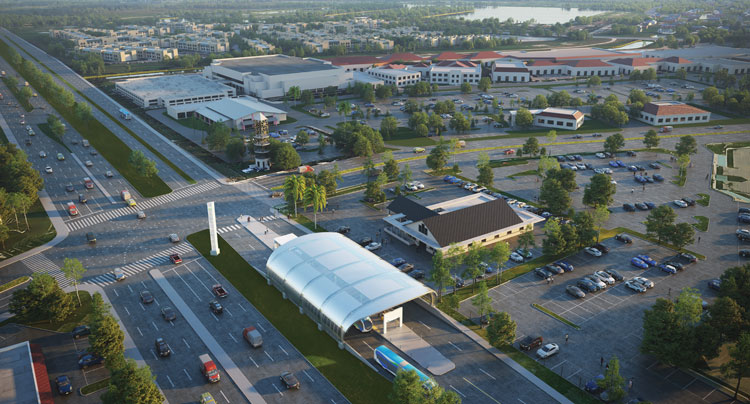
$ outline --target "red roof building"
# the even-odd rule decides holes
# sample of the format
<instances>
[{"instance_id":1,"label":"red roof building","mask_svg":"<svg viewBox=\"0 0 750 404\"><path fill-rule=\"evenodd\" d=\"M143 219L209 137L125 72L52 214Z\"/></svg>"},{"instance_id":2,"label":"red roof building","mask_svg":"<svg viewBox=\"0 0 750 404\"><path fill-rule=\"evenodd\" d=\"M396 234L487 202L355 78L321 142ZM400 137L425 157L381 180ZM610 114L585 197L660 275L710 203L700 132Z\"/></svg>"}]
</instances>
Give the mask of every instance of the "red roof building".
<instances>
[{"instance_id":1,"label":"red roof building","mask_svg":"<svg viewBox=\"0 0 750 404\"><path fill-rule=\"evenodd\" d=\"M466 59L467 55L448 51L439 54L432 58L433 60L438 61L453 61L457 60Z\"/></svg>"},{"instance_id":2,"label":"red roof building","mask_svg":"<svg viewBox=\"0 0 750 404\"><path fill-rule=\"evenodd\" d=\"M710 112L701 109L690 105L675 101L658 101L645 104L637 119L652 125L664 125L688 123L699 122L708 122L710 119Z\"/></svg>"},{"instance_id":3,"label":"red roof building","mask_svg":"<svg viewBox=\"0 0 750 404\"><path fill-rule=\"evenodd\" d=\"M465 59L476 61L492 61L503 57L503 55L493 51L481 51L468 55Z\"/></svg>"},{"instance_id":4,"label":"red roof building","mask_svg":"<svg viewBox=\"0 0 750 404\"><path fill-rule=\"evenodd\" d=\"M381 66L383 64L395 63L397 62L404 63L415 63L424 61L426 59L412 53L396 53L379 58Z\"/></svg>"}]
</instances>

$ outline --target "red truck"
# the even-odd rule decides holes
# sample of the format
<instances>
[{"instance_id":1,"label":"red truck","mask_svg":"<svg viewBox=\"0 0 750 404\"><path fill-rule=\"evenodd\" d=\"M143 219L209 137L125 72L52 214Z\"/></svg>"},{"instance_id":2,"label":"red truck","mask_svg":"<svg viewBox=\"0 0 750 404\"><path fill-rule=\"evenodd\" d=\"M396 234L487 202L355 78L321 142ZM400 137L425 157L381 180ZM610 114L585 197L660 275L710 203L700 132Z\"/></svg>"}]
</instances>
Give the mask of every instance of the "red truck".
<instances>
[{"instance_id":1,"label":"red truck","mask_svg":"<svg viewBox=\"0 0 750 404\"><path fill-rule=\"evenodd\" d=\"M204 354L199 356L200 364L201 362L200 369L201 373L206 377L209 382L214 383L219 382L221 378L217 367L208 354Z\"/></svg>"},{"instance_id":2,"label":"red truck","mask_svg":"<svg viewBox=\"0 0 750 404\"><path fill-rule=\"evenodd\" d=\"M224 298L228 296L228 294L221 284L214 284L212 288L213 292L216 296L220 298Z\"/></svg>"}]
</instances>

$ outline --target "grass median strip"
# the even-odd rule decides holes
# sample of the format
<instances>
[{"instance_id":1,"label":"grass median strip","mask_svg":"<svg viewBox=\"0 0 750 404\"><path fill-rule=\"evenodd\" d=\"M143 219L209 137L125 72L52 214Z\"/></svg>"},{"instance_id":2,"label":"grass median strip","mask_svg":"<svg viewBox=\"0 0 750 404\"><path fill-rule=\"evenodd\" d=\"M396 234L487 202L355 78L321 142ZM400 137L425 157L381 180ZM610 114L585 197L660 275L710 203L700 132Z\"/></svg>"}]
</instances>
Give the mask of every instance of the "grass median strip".
<instances>
[{"instance_id":1,"label":"grass median strip","mask_svg":"<svg viewBox=\"0 0 750 404\"><path fill-rule=\"evenodd\" d=\"M31 279L29 276L22 276L4 284L0 285L0 293L4 292L17 286L23 284L27 282Z\"/></svg>"},{"instance_id":2,"label":"grass median strip","mask_svg":"<svg viewBox=\"0 0 750 404\"><path fill-rule=\"evenodd\" d=\"M109 386L110 378L109 377L87 385L81 388L80 391L81 395L86 396L108 387Z\"/></svg>"},{"instance_id":3,"label":"grass median strip","mask_svg":"<svg viewBox=\"0 0 750 404\"><path fill-rule=\"evenodd\" d=\"M171 168L191 185L197 182L165 156L117 119L110 114L104 109L72 85L58 74L36 58L24 50L25 53L71 89L77 94L83 98L91 105L97 109L134 138L153 154ZM101 130L107 131L104 135L109 134L109 137L116 138L122 145L126 145L98 120L93 120L101 126ZM169 191L151 195L141 194L145 196L156 196L171 192L171 188ZM8 39L15 44L18 49L24 49L13 41ZM118 166L118 171L125 176L125 175ZM45 97L49 102L51 97ZM165 183L164 187L169 188ZM92 143L94 145L93 141L89 139ZM66 117L67 120L71 120Z\"/></svg>"},{"instance_id":4,"label":"grass median strip","mask_svg":"<svg viewBox=\"0 0 750 404\"><path fill-rule=\"evenodd\" d=\"M576 329L580 331L581 327L548 309L535 303L531 306L539 310L553 318L563 323Z\"/></svg>"},{"instance_id":5,"label":"grass median strip","mask_svg":"<svg viewBox=\"0 0 750 404\"><path fill-rule=\"evenodd\" d=\"M209 230L204 230L187 236L188 240L213 266L237 288L239 292L295 346L307 359L314 366L352 403L373 404L387 402L392 387L389 381L373 371L358 359L345 350L339 349L336 342L324 332L318 330L316 324L304 314L300 314L299 310L291 301L284 299L278 290L268 285L265 278L261 275L248 263L220 236L218 240L221 254L217 256L210 256Z\"/></svg>"},{"instance_id":6,"label":"grass median strip","mask_svg":"<svg viewBox=\"0 0 750 404\"><path fill-rule=\"evenodd\" d=\"M20 96L20 91L18 87L13 85L9 81L8 77L3 77L2 79L6 86L26 112L30 112L34 109L29 100L24 98Z\"/></svg>"},{"instance_id":7,"label":"grass median strip","mask_svg":"<svg viewBox=\"0 0 750 404\"><path fill-rule=\"evenodd\" d=\"M696 194L699 198L696 202L702 206L706 206L705 207L709 206L710 202L710 196L709 194L701 193Z\"/></svg>"},{"instance_id":8,"label":"grass median strip","mask_svg":"<svg viewBox=\"0 0 750 404\"><path fill-rule=\"evenodd\" d=\"M37 125L42 132L51 139L63 147L70 153L72 153L72 150L63 142L61 138L53 134L48 124L46 123L41 123Z\"/></svg>"},{"instance_id":9,"label":"grass median strip","mask_svg":"<svg viewBox=\"0 0 750 404\"><path fill-rule=\"evenodd\" d=\"M700 231L705 232L708 230L709 226L709 218L704 216L693 216L693 218L698 222L696 223L691 224L694 228Z\"/></svg>"}]
</instances>

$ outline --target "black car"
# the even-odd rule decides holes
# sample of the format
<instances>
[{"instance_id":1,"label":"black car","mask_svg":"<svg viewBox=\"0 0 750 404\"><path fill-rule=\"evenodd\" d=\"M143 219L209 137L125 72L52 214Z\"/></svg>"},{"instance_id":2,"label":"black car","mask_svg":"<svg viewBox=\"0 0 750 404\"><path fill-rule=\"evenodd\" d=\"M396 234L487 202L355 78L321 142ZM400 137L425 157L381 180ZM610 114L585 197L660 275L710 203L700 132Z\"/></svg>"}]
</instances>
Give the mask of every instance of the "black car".
<instances>
[{"instance_id":1,"label":"black car","mask_svg":"<svg viewBox=\"0 0 750 404\"><path fill-rule=\"evenodd\" d=\"M452 278L454 282L454 284L456 288L460 288L465 286L465 281L461 278L457 276L453 276Z\"/></svg>"},{"instance_id":2,"label":"black car","mask_svg":"<svg viewBox=\"0 0 750 404\"><path fill-rule=\"evenodd\" d=\"M572 155L569 155L565 157L568 159L566 160L571 161L577 161L576 156Z\"/></svg>"},{"instance_id":3,"label":"black car","mask_svg":"<svg viewBox=\"0 0 750 404\"><path fill-rule=\"evenodd\" d=\"M609 252L609 248L600 243L596 244L592 247L594 248L605 254Z\"/></svg>"},{"instance_id":4,"label":"black car","mask_svg":"<svg viewBox=\"0 0 750 404\"><path fill-rule=\"evenodd\" d=\"M405 263L407 262L401 264L397 267L401 272L408 273L414 269L414 265L409 263Z\"/></svg>"},{"instance_id":5,"label":"black car","mask_svg":"<svg viewBox=\"0 0 750 404\"><path fill-rule=\"evenodd\" d=\"M690 263L692 263L697 262L697 258L693 255L688 253L680 253L679 255L678 253L678 258L681 258L686 260Z\"/></svg>"},{"instance_id":6,"label":"black car","mask_svg":"<svg viewBox=\"0 0 750 404\"><path fill-rule=\"evenodd\" d=\"M524 351L529 351L542 345L543 343L543 337L541 336L534 337L530 336L527 336L519 342L519 347Z\"/></svg>"},{"instance_id":7,"label":"black car","mask_svg":"<svg viewBox=\"0 0 750 404\"><path fill-rule=\"evenodd\" d=\"M685 197L687 198L682 198L683 201L690 206L694 206L696 205L696 201L690 198Z\"/></svg>"},{"instance_id":8,"label":"black car","mask_svg":"<svg viewBox=\"0 0 750 404\"><path fill-rule=\"evenodd\" d=\"M214 300L210 302L209 303L209 307L211 311L215 314L219 314L223 313L223 306L218 301Z\"/></svg>"},{"instance_id":9,"label":"black car","mask_svg":"<svg viewBox=\"0 0 750 404\"><path fill-rule=\"evenodd\" d=\"M746 241L750 240L750 231L743 229L741 229L736 231L736 235L739 240Z\"/></svg>"},{"instance_id":10,"label":"black car","mask_svg":"<svg viewBox=\"0 0 750 404\"><path fill-rule=\"evenodd\" d=\"M649 166L650 168L655 169L659 169L662 167L657 163L650 163Z\"/></svg>"},{"instance_id":11,"label":"black car","mask_svg":"<svg viewBox=\"0 0 750 404\"><path fill-rule=\"evenodd\" d=\"M565 162L566 160L565 156L556 156L558 162Z\"/></svg>"},{"instance_id":12,"label":"black car","mask_svg":"<svg viewBox=\"0 0 750 404\"><path fill-rule=\"evenodd\" d=\"M637 155L636 152L632 151L628 151L626 152L627 156L634 157L638 156Z\"/></svg>"},{"instance_id":13,"label":"black car","mask_svg":"<svg viewBox=\"0 0 750 404\"><path fill-rule=\"evenodd\" d=\"M170 307L168 306L164 306L161 310L162 315L165 320L168 321L172 321L176 320L176 314L174 310Z\"/></svg>"},{"instance_id":14,"label":"black car","mask_svg":"<svg viewBox=\"0 0 750 404\"><path fill-rule=\"evenodd\" d=\"M617 281L622 281L624 278L617 270L613 269L606 269L605 272L607 273L613 278Z\"/></svg>"},{"instance_id":15,"label":"black car","mask_svg":"<svg viewBox=\"0 0 750 404\"><path fill-rule=\"evenodd\" d=\"M154 299L152 294L147 290L144 290L140 292L140 298L142 303L145 304L150 304L154 302Z\"/></svg>"},{"instance_id":16,"label":"black car","mask_svg":"<svg viewBox=\"0 0 750 404\"><path fill-rule=\"evenodd\" d=\"M417 269L413 269L415 270L410 271L408 275L413 278L416 279L423 279L425 276L425 272L421 270Z\"/></svg>"},{"instance_id":17,"label":"black car","mask_svg":"<svg viewBox=\"0 0 750 404\"><path fill-rule=\"evenodd\" d=\"M708 282L708 287L715 290L719 291L720 290L721 280L719 279L713 279Z\"/></svg>"},{"instance_id":18,"label":"black car","mask_svg":"<svg viewBox=\"0 0 750 404\"><path fill-rule=\"evenodd\" d=\"M654 174L653 177L654 180L658 182L662 182L664 181L664 177L659 174Z\"/></svg>"},{"instance_id":19,"label":"black car","mask_svg":"<svg viewBox=\"0 0 750 404\"><path fill-rule=\"evenodd\" d=\"M280 376L281 381L286 388L289 389L299 389L300 387L300 383L294 375L290 372L283 372Z\"/></svg>"},{"instance_id":20,"label":"black car","mask_svg":"<svg viewBox=\"0 0 750 404\"><path fill-rule=\"evenodd\" d=\"M637 203L635 203L635 207L640 210L648 210L648 206L643 203L639 202Z\"/></svg>"},{"instance_id":21,"label":"black car","mask_svg":"<svg viewBox=\"0 0 750 404\"><path fill-rule=\"evenodd\" d=\"M742 214L738 215L738 221L744 223L750 223L750 214Z\"/></svg>"},{"instance_id":22,"label":"black car","mask_svg":"<svg viewBox=\"0 0 750 404\"><path fill-rule=\"evenodd\" d=\"M617 234L614 238L619 241L627 244L631 244L632 243L632 239L628 236L624 234Z\"/></svg>"},{"instance_id":23,"label":"black car","mask_svg":"<svg viewBox=\"0 0 750 404\"><path fill-rule=\"evenodd\" d=\"M85 194L79 194L78 197L79 202L82 203L87 203L88 201L88 200Z\"/></svg>"},{"instance_id":24,"label":"black car","mask_svg":"<svg viewBox=\"0 0 750 404\"><path fill-rule=\"evenodd\" d=\"M350 232L350 227L346 226L339 226L336 231L341 234L346 234Z\"/></svg>"},{"instance_id":25,"label":"black car","mask_svg":"<svg viewBox=\"0 0 750 404\"><path fill-rule=\"evenodd\" d=\"M76 327L75 327L72 332L74 339L78 339L82 337L90 335L91 331L90 332L90 327L87 325L81 325Z\"/></svg>"},{"instance_id":26,"label":"black car","mask_svg":"<svg viewBox=\"0 0 750 404\"><path fill-rule=\"evenodd\" d=\"M645 171L646 169L646 168L640 165L636 165L635 168L636 166L637 171Z\"/></svg>"},{"instance_id":27,"label":"black car","mask_svg":"<svg viewBox=\"0 0 750 404\"><path fill-rule=\"evenodd\" d=\"M685 269L685 266L682 264L675 261L669 260L671 261L666 261L665 264L673 266L676 270L681 271Z\"/></svg>"},{"instance_id":28,"label":"black car","mask_svg":"<svg viewBox=\"0 0 750 404\"><path fill-rule=\"evenodd\" d=\"M738 214L750 214L750 208L744 207L740 207L738 210Z\"/></svg>"},{"instance_id":29,"label":"black car","mask_svg":"<svg viewBox=\"0 0 750 404\"><path fill-rule=\"evenodd\" d=\"M554 275L550 271L545 268L541 267L534 269L535 274L539 277L543 279L551 278Z\"/></svg>"},{"instance_id":30,"label":"black car","mask_svg":"<svg viewBox=\"0 0 750 404\"><path fill-rule=\"evenodd\" d=\"M164 340L163 338L157 338L155 341L155 349L158 354L162 357L166 357L170 355L171 354L171 350L168 345Z\"/></svg>"},{"instance_id":31,"label":"black car","mask_svg":"<svg viewBox=\"0 0 750 404\"><path fill-rule=\"evenodd\" d=\"M587 279L580 279L576 284L579 288L586 291L587 292L595 292L599 290L599 288L596 284L591 281Z\"/></svg>"},{"instance_id":32,"label":"black car","mask_svg":"<svg viewBox=\"0 0 750 404\"><path fill-rule=\"evenodd\" d=\"M86 238L89 243L95 243L96 241L96 237L93 232L89 232L86 234Z\"/></svg>"},{"instance_id":33,"label":"black car","mask_svg":"<svg viewBox=\"0 0 750 404\"><path fill-rule=\"evenodd\" d=\"M73 392L72 385L68 376L66 375L62 375L55 378L55 382L59 395L67 395Z\"/></svg>"},{"instance_id":34,"label":"black car","mask_svg":"<svg viewBox=\"0 0 750 404\"><path fill-rule=\"evenodd\" d=\"M578 161L582 161L583 159L581 155L574 155L575 160Z\"/></svg>"},{"instance_id":35,"label":"black car","mask_svg":"<svg viewBox=\"0 0 750 404\"><path fill-rule=\"evenodd\" d=\"M554 274L562 274L565 272L564 269L559 266L553 264L549 264L544 267L546 270Z\"/></svg>"},{"instance_id":36,"label":"black car","mask_svg":"<svg viewBox=\"0 0 750 404\"><path fill-rule=\"evenodd\" d=\"M629 203L626 203L622 205L624 210L629 212L633 212L636 210L634 205Z\"/></svg>"},{"instance_id":37,"label":"black car","mask_svg":"<svg viewBox=\"0 0 750 404\"><path fill-rule=\"evenodd\" d=\"M368 245L368 244L372 243L372 239L368 237L366 237L359 240L358 244L363 247Z\"/></svg>"},{"instance_id":38,"label":"black car","mask_svg":"<svg viewBox=\"0 0 750 404\"><path fill-rule=\"evenodd\" d=\"M647 202L649 201L643 203L647 206L647 208L650 210L655 208L657 206L652 202Z\"/></svg>"},{"instance_id":39,"label":"black car","mask_svg":"<svg viewBox=\"0 0 750 404\"><path fill-rule=\"evenodd\" d=\"M584 163L584 165L585 165L587 169L592 170L594 169L593 165L590 163Z\"/></svg>"},{"instance_id":40,"label":"black car","mask_svg":"<svg viewBox=\"0 0 750 404\"><path fill-rule=\"evenodd\" d=\"M742 249L744 250L740 250L739 253L738 253L740 257L746 258L750 258L750 250L746 249Z\"/></svg>"},{"instance_id":41,"label":"black car","mask_svg":"<svg viewBox=\"0 0 750 404\"><path fill-rule=\"evenodd\" d=\"M605 150L604 154L606 158L613 158L614 156L615 155L610 152L606 152Z\"/></svg>"},{"instance_id":42,"label":"black car","mask_svg":"<svg viewBox=\"0 0 750 404\"><path fill-rule=\"evenodd\" d=\"M104 358L97 355L91 353L87 353L79 359L78 364L80 369L85 369L91 366L100 364L104 362Z\"/></svg>"},{"instance_id":43,"label":"black car","mask_svg":"<svg viewBox=\"0 0 750 404\"><path fill-rule=\"evenodd\" d=\"M572 296L578 298L584 298L585 294L583 290L577 286L573 285L568 285L566 288L566 292Z\"/></svg>"}]
</instances>

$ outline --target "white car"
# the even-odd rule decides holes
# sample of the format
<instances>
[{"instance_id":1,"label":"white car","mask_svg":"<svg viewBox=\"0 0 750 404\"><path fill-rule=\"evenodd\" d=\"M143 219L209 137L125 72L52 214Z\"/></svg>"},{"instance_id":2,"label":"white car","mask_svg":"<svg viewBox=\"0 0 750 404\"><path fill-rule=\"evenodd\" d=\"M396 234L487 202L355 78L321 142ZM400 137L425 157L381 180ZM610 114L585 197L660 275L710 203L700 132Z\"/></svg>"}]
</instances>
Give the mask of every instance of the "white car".
<instances>
[{"instance_id":1,"label":"white car","mask_svg":"<svg viewBox=\"0 0 750 404\"><path fill-rule=\"evenodd\" d=\"M169 238L170 242L175 243L179 242L180 240L179 236L175 233L173 233L169 235Z\"/></svg>"},{"instance_id":2,"label":"white car","mask_svg":"<svg viewBox=\"0 0 750 404\"><path fill-rule=\"evenodd\" d=\"M596 174L603 174L605 173L603 169L601 168L595 168L594 171Z\"/></svg>"},{"instance_id":3,"label":"white car","mask_svg":"<svg viewBox=\"0 0 750 404\"><path fill-rule=\"evenodd\" d=\"M558 353L559 353L559 347L558 345L554 343L550 343L545 345L539 349L538 349L536 353L539 358L543 359L548 358Z\"/></svg>"},{"instance_id":4,"label":"white car","mask_svg":"<svg viewBox=\"0 0 750 404\"><path fill-rule=\"evenodd\" d=\"M606 167L603 169L605 174L612 174L613 172L610 168Z\"/></svg>"},{"instance_id":5,"label":"white car","mask_svg":"<svg viewBox=\"0 0 750 404\"><path fill-rule=\"evenodd\" d=\"M615 180L611 180L610 183L614 185L617 185L617 182Z\"/></svg>"},{"instance_id":6,"label":"white car","mask_svg":"<svg viewBox=\"0 0 750 404\"><path fill-rule=\"evenodd\" d=\"M587 254L597 257L601 257L602 253L599 250L592 247L585 247L584 250Z\"/></svg>"},{"instance_id":7,"label":"white car","mask_svg":"<svg viewBox=\"0 0 750 404\"><path fill-rule=\"evenodd\" d=\"M514 251L515 253L520 255L526 259L531 259L533 256L532 252L529 250L519 248Z\"/></svg>"},{"instance_id":8,"label":"white car","mask_svg":"<svg viewBox=\"0 0 750 404\"><path fill-rule=\"evenodd\" d=\"M642 284L634 280L629 280L625 282L626 287L636 292L641 293L642 293L646 292L647 288Z\"/></svg>"},{"instance_id":9,"label":"white car","mask_svg":"<svg viewBox=\"0 0 750 404\"><path fill-rule=\"evenodd\" d=\"M524 257L519 254L515 252L514 252L510 254L510 260L520 263L524 261Z\"/></svg>"},{"instance_id":10,"label":"white car","mask_svg":"<svg viewBox=\"0 0 750 404\"><path fill-rule=\"evenodd\" d=\"M644 277L637 276L631 280L649 289L654 287L654 283L648 279Z\"/></svg>"},{"instance_id":11,"label":"white car","mask_svg":"<svg viewBox=\"0 0 750 404\"><path fill-rule=\"evenodd\" d=\"M45 151L40 151L39 153L39 157L42 158L48 157L47 156L47 155Z\"/></svg>"},{"instance_id":12,"label":"white car","mask_svg":"<svg viewBox=\"0 0 750 404\"><path fill-rule=\"evenodd\" d=\"M575 163L575 167L576 166L578 170L586 170L586 167L584 163Z\"/></svg>"},{"instance_id":13,"label":"white car","mask_svg":"<svg viewBox=\"0 0 750 404\"><path fill-rule=\"evenodd\" d=\"M596 157L601 159L605 159L607 157L602 153L596 153Z\"/></svg>"},{"instance_id":14,"label":"white car","mask_svg":"<svg viewBox=\"0 0 750 404\"><path fill-rule=\"evenodd\" d=\"M610 275L607 272L599 270L601 271L596 271L593 273L603 281L609 285L613 285L615 283L615 279Z\"/></svg>"},{"instance_id":15,"label":"white car","mask_svg":"<svg viewBox=\"0 0 750 404\"><path fill-rule=\"evenodd\" d=\"M254 172L256 169L256 167L254 166L250 166L240 171L247 174L248 173Z\"/></svg>"},{"instance_id":16,"label":"white car","mask_svg":"<svg viewBox=\"0 0 750 404\"><path fill-rule=\"evenodd\" d=\"M600 278L597 276L593 274L585 276L584 275L584 279L590 280L592 282L601 290L603 290L607 288L607 284Z\"/></svg>"},{"instance_id":17,"label":"white car","mask_svg":"<svg viewBox=\"0 0 750 404\"><path fill-rule=\"evenodd\" d=\"M106 171L105 173L105 177L110 178L114 177L113 176L113 175L112 171Z\"/></svg>"},{"instance_id":18,"label":"white car","mask_svg":"<svg viewBox=\"0 0 750 404\"><path fill-rule=\"evenodd\" d=\"M688 205L687 203L683 201L678 199L673 201L673 204L681 208L685 208L689 206Z\"/></svg>"},{"instance_id":19,"label":"white car","mask_svg":"<svg viewBox=\"0 0 750 404\"><path fill-rule=\"evenodd\" d=\"M53 170L51 166L46 166L45 169L46 173L51 173L49 174L53 173Z\"/></svg>"},{"instance_id":20,"label":"white car","mask_svg":"<svg viewBox=\"0 0 750 404\"><path fill-rule=\"evenodd\" d=\"M417 187L419 189L423 189L425 188L424 184L418 181L415 181L414 183Z\"/></svg>"},{"instance_id":21,"label":"white car","mask_svg":"<svg viewBox=\"0 0 750 404\"><path fill-rule=\"evenodd\" d=\"M372 251L379 250L382 246L380 243L376 242L372 242L366 246L365 247L367 250Z\"/></svg>"},{"instance_id":22,"label":"white car","mask_svg":"<svg viewBox=\"0 0 750 404\"><path fill-rule=\"evenodd\" d=\"M85 166L87 167L91 167L93 166L93 162L89 161L91 160L86 160L88 161L85 161Z\"/></svg>"}]
</instances>

